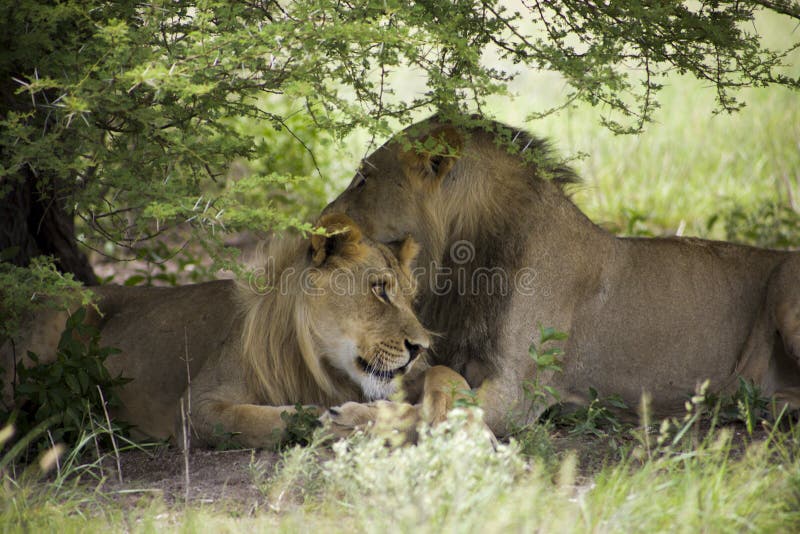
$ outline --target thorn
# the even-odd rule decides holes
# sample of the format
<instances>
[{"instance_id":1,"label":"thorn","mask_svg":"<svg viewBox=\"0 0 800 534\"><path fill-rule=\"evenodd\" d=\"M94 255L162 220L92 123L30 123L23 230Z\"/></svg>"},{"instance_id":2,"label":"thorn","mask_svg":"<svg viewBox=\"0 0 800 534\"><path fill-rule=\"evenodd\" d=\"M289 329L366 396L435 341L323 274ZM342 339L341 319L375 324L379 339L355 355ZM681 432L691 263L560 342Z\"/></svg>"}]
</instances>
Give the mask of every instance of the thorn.
<instances>
[{"instance_id":1,"label":"thorn","mask_svg":"<svg viewBox=\"0 0 800 534\"><path fill-rule=\"evenodd\" d=\"M531 138L522 150L523 153L527 150L533 141L533 138Z\"/></svg>"}]
</instances>

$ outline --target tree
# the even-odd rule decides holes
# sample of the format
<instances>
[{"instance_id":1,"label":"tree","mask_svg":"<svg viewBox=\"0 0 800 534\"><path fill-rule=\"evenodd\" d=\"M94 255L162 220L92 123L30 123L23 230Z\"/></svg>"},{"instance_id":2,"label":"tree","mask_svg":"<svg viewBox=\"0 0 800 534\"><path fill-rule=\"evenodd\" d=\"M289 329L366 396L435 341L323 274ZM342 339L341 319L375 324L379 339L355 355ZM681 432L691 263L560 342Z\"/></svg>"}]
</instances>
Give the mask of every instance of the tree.
<instances>
[{"instance_id":1,"label":"tree","mask_svg":"<svg viewBox=\"0 0 800 534\"><path fill-rule=\"evenodd\" d=\"M782 71L782 62L800 43L781 51L762 46L754 21L758 11L772 11L800 21L800 3L793 1L541 1L359 0L115 2L29 0L2 4L3 29L0 59L0 276L6 294L32 278L25 269L36 255L50 255L59 270L90 285L95 280L82 248L107 249L111 243L120 256L175 225L190 222L196 235L220 261L219 233L250 228L311 228L297 212L298 203L281 204L275 195L304 175L320 174L311 147L342 138L358 127L383 136L421 111L482 110L486 97L503 91L515 72L496 68L490 58L513 62L517 70L538 69L559 72L572 88L566 102L582 100L607 106L606 126L621 132L638 131L652 116L662 76L671 71L689 73L716 86L719 111L738 109L737 88L773 84L797 88L800 81ZM426 90L418 95L397 94L392 85L398 73L412 73L425 80ZM238 181L227 180L230 163L239 160L251 162L256 172ZM272 129L244 133L242 124L268 124ZM36 261L35 269L55 275L46 262ZM0 307L8 312L15 304L5 297ZM38 279L46 288L53 276Z\"/></svg>"}]
</instances>

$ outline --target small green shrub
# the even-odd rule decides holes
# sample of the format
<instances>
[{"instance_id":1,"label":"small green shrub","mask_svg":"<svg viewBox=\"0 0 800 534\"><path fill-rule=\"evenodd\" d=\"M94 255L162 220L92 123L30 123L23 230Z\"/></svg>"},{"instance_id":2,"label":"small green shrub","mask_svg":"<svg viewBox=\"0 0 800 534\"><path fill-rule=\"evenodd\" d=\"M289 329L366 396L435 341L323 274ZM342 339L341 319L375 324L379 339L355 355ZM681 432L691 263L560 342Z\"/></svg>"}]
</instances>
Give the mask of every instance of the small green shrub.
<instances>
[{"instance_id":1,"label":"small green shrub","mask_svg":"<svg viewBox=\"0 0 800 534\"><path fill-rule=\"evenodd\" d=\"M707 409L715 411L719 423L743 422L749 435L753 435L757 422L770 419L772 403L768 397L763 396L759 387L753 382L739 377L737 391L730 395L707 395L705 402Z\"/></svg>"},{"instance_id":2,"label":"small green shrub","mask_svg":"<svg viewBox=\"0 0 800 534\"><path fill-rule=\"evenodd\" d=\"M307 446L311 441L314 433L321 425L317 411L313 408L304 408L300 403L296 403L294 412L285 411L281 413L281 418L286 426L283 432L281 443L281 447L289 447L295 445Z\"/></svg>"},{"instance_id":3,"label":"small green shrub","mask_svg":"<svg viewBox=\"0 0 800 534\"><path fill-rule=\"evenodd\" d=\"M511 437L516 441L520 454L527 459L539 459L548 470L553 470L557 467L558 459L552 436L553 430L553 424L551 420L546 418L526 425L512 428Z\"/></svg>"},{"instance_id":4,"label":"small green shrub","mask_svg":"<svg viewBox=\"0 0 800 534\"><path fill-rule=\"evenodd\" d=\"M29 352L28 356L35 364L27 368L21 359L16 366L16 382L13 388L15 407L11 413L2 414L7 422L13 424L19 435L27 435L46 422L48 436L40 436L31 442L32 449L42 450L51 446L54 441L73 445L89 426L106 426L106 409L120 405L114 389L129 381L121 376L112 377L104 365L105 359L120 351L109 347L99 347L99 329L85 323L85 309L81 308L68 319L65 330L60 338L55 361L40 364L38 355ZM112 430L123 433L126 425L114 424Z\"/></svg>"},{"instance_id":5,"label":"small green shrub","mask_svg":"<svg viewBox=\"0 0 800 534\"><path fill-rule=\"evenodd\" d=\"M525 398L529 401L530 409L533 413L542 412L550 403L550 399L560 401L560 395L555 389L544 383L543 375L549 375L562 371L561 362L564 352L560 346L553 346L552 342L565 340L567 336L565 332L560 332L551 327L540 327L540 335L538 349L536 343L531 343L529 350L529 355L536 365L536 371L533 379L524 381L522 385Z\"/></svg>"},{"instance_id":6,"label":"small green shrub","mask_svg":"<svg viewBox=\"0 0 800 534\"><path fill-rule=\"evenodd\" d=\"M538 343L532 343L529 347L529 355L536 365L536 372L532 379L523 381L522 386L524 395L529 407L528 420L545 411L552 401L560 401L560 395L555 389L545 383L544 374L550 375L562 371L561 360L564 353L560 346L553 346L553 342L562 341L567 338L567 334L550 327L539 327L540 333ZM510 421L510 437L517 441L522 455L539 458L548 466L554 465L555 459L555 451L550 435L552 427L549 421L537 421L523 425L515 424L513 417Z\"/></svg>"},{"instance_id":7,"label":"small green shrub","mask_svg":"<svg viewBox=\"0 0 800 534\"><path fill-rule=\"evenodd\" d=\"M610 435L618 435L626 429L626 425L621 422L617 415L621 411L625 411L629 408L619 395L611 395L607 397L600 397L595 388L589 387L589 403L574 410L567 412L554 411L551 417L555 424L569 426L569 433L604 437Z\"/></svg>"},{"instance_id":8,"label":"small green shrub","mask_svg":"<svg viewBox=\"0 0 800 534\"><path fill-rule=\"evenodd\" d=\"M724 222L725 234L727 239L731 241L765 247L782 249L800 246L800 214L788 204L773 201L769 201L749 208L738 205L733 206L721 214L710 217L708 223L709 230L719 219Z\"/></svg>"}]
</instances>

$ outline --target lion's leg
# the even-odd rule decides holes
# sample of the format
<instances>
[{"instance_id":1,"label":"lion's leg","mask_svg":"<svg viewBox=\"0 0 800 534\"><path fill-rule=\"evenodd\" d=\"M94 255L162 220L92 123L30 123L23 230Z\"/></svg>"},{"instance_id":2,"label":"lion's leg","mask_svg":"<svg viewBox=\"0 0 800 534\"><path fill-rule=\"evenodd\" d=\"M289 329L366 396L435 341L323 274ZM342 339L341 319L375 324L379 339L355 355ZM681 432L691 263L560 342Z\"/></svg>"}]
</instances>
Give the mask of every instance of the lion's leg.
<instances>
[{"instance_id":1,"label":"lion's leg","mask_svg":"<svg viewBox=\"0 0 800 534\"><path fill-rule=\"evenodd\" d=\"M520 365L507 365L489 372L479 362L470 362L467 366L467 379L474 387L478 406L483 409L485 422L497 438L507 436L517 427L523 426L536 420L556 400L548 395L534 402L525 389L525 376L529 373L518 371L525 368ZM545 373L539 387L549 386L561 390Z\"/></svg>"},{"instance_id":2,"label":"lion's leg","mask_svg":"<svg viewBox=\"0 0 800 534\"><path fill-rule=\"evenodd\" d=\"M770 280L768 301L773 313L773 318L783 345L783 351L790 362L794 364L793 372L785 372L781 373L779 389L775 393L775 399L780 403L788 405L792 409L800 409L800 384L796 381L800 373L800 254L795 254L782 264Z\"/></svg>"},{"instance_id":3,"label":"lion's leg","mask_svg":"<svg viewBox=\"0 0 800 534\"><path fill-rule=\"evenodd\" d=\"M222 354L220 358L208 361L189 385L176 409L174 421L176 441L179 446L184 447L184 429L189 427L189 447L206 446L217 447L229 445L259 448L276 446L285 439L286 422L282 416L283 413L293 414L297 412L294 406L271 406L259 404L260 400L248 390L244 368L233 363L235 359L228 354ZM316 407L306 407L316 418L319 414Z\"/></svg>"},{"instance_id":4,"label":"lion's leg","mask_svg":"<svg viewBox=\"0 0 800 534\"><path fill-rule=\"evenodd\" d=\"M444 420L451 409L460 404L467 405L474 404L473 396L470 388L464 377L448 367L439 365L432 367L426 371L422 395L422 405L421 420L433 425L437 424Z\"/></svg>"},{"instance_id":5,"label":"lion's leg","mask_svg":"<svg viewBox=\"0 0 800 534\"><path fill-rule=\"evenodd\" d=\"M188 426L192 429L190 446L200 445L214 447L233 445L251 448L274 447L281 444L285 439L286 422L283 413L296 414L295 406L267 406L251 404L239 404L220 401L205 401L200 404L189 418ZM186 421L186 417L179 417L177 437L179 446L183 447L183 431L181 427ZM309 406L304 408L316 416L318 408Z\"/></svg>"},{"instance_id":6,"label":"lion's leg","mask_svg":"<svg viewBox=\"0 0 800 534\"><path fill-rule=\"evenodd\" d=\"M770 298L772 302L775 320L788 354L800 365L800 254L795 254L781 266L770 281Z\"/></svg>"},{"instance_id":7,"label":"lion's leg","mask_svg":"<svg viewBox=\"0 0 800 534\"><path fill-rule=\"evenodd\" d=\"M339 406L329 408L320 419L328 431L338 438L345 438L358 431L363 431L390 438L394 444L412 443L417 440L417 428L421 420L422 407L418 404L414 405L403 402L396 402L384 400L378 400L369 403L347 402Z\"/></svg>"}]
</instances>

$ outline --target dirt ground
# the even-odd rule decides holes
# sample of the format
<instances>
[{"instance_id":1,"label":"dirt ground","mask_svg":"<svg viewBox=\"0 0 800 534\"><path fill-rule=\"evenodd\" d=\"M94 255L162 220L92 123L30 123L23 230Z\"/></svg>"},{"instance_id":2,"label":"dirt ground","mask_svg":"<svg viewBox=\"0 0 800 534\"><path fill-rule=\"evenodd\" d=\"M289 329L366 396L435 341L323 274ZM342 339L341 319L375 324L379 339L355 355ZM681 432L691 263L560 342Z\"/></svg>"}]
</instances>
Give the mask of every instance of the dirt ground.
<instances>
[{"instance_id":1,"label":"dirt ground","mask_svg":"<svg viewBox=\"0 0 800 534\"><path fill-rule=\"evenodd\" d=\"M234 508L244 512L257 510L267 505L266 499L255 485L252 470L255 465L269 473L277 463L280 454L270 451L242 450L225 451L195 450L188 455L189 490L187 495L185 459L183 452L174 447L161 446L154 449L122 452L120 458L122 478L120 482L115 458L111 455L101 464L106 479L100 491L118 501L135 503L144 498L162 499L168 505L184 502L187 497L190 503L208 505L213 507Z\"/></svg>"}]
</instances>

